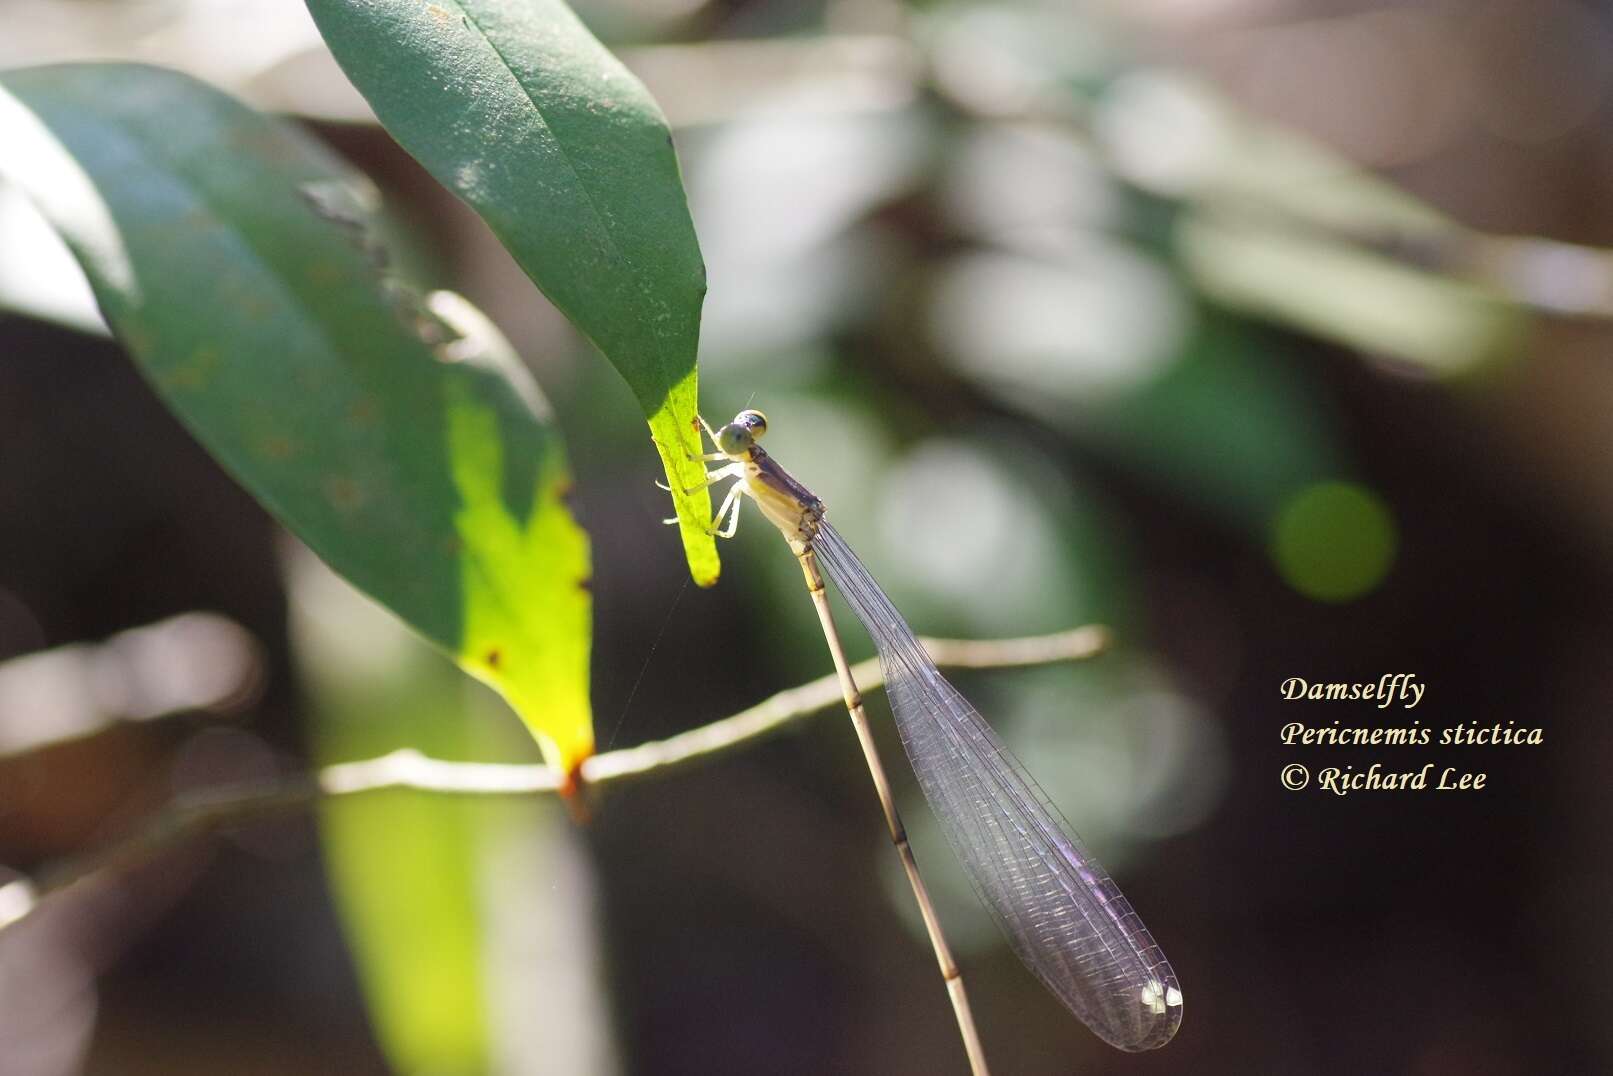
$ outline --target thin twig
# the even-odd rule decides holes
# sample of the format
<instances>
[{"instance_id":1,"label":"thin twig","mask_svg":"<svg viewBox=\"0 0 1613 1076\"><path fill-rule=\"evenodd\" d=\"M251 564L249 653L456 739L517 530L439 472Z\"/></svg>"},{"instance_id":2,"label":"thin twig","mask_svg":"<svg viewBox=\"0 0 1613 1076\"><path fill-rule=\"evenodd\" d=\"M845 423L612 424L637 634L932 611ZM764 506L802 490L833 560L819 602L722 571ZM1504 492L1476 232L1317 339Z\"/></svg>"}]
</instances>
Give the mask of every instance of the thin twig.
<instances>
[{"instance_id":1,"label":"thin twig","mask_svg":"<svg viewBox=\"0 0 1613 1076\"><path fill-rule=\"evenodd\" d=\"M813 547L803 542L791 541L791 548L796 554L834 662L843 700L860 744L887 823L889 834L901 861L923 921L942 979L950 998L972 1076L989 1076L989 1070L962 974L946 940L934 904L921 875L875 742L854 671L848 667L839 633L834 621Z\"/></svg>"},{"instance_id":2,"label":"thin twig","mask_svg":"<svg viewBox=\"0 0 1613 1076\"><path fill-rule=\"evenodd\" d=\"M0 931L35 911L43 899L104 872L138 865L182 842L235 825L302 808L322 799L396 789L465 796L526 796L555 793L562 785L558 774L544 765L459 762L429 758L412 749L403 749L375 758L331 765L317 772L266 784L230 785L179 797L129 834L98 850L45 869L37 880L21 877L0 886ZM601 784L660 773L723 752L839 703L842 691L836 675L829 675L771 697L741 712L667 739L590 757L581 767L584 784ZM1107 630L1096 625L1048 635L993 641L923 640L938 665L957 668L1008 668L1084 660L1100 655L1110 644ZM855 678L872 690L884 682L877 661L869 660L852 667Z\"/></svg>"}]
</instances>

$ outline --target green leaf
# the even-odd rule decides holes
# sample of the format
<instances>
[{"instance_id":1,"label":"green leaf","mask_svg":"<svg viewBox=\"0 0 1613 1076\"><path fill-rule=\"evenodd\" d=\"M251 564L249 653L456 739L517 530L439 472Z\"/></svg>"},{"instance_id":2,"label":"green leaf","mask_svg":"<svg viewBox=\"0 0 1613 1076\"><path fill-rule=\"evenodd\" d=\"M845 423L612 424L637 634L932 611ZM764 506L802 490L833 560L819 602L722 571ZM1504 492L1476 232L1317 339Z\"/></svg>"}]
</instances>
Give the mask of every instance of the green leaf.
<instances>
[{"instance_id":1,"label":"green leaf","mask_svg":"<svg viewBox=\"0 0 1613 1076\"><path fill-rule=\"evenodd\" d=\"M482 830L488 822L485 809L510 806L398 789L371 795L328 798L318 812L326 871L378 1041L397 1072L469 1074L491 1071L494 1056L486 952L490 939L482 913ZM405 747L442 759L482 758L464 684L397 628L378 607L362 598L304 552L295 549L287 559L291 637L298 673L310 702L306 714L311 751L320 767L374 757Z\"/></svg>"},{"instance_id":2,"label":"green leaf","mask_svg":"<svg viewBox=\"0 0 1613 1076\"><path fill-rule=\"evenodd\" d=\"M367 197L362 179L309 137L181 74L138 65L66 65L0 74L0 173L27 193L66 240L90 281L107 321L164 400L217 459L328 563L500 692L527 722L551 763L570 772L593 750L587 691L590 620L587 541L561 504L570 480L561 445L536 386L498 335L456 296L417 297L394 282L380 286L362 219L331 210Z\"/></svg>"},{"instance_id":3,"label":"green leaf","mask_svg":"<svg viewBox=\"0 0 1613 1076\"><path fill-rule=\"evenodd\" d=\"M1531 314L1497 267L1508 262L1506 242L1470 231L1448 216L1312 140L1252 117L1195 80L1167 71L1138 71L1115 85L1100 106L1100 123L1114 166L1137 185L1175 204L1174 249L1187 273L1206 294L1232 309L1351 347L1414 364L1430 375L1457 379L1516 358L1530 328Z\"/></svg>"},{"instance_id":4,"label":"green leaf","mask_svg":"<svg viewBox=\"0 0 1613 1076\"><path fill-rule=\"evenodd\" d=\"M480 905L481 839L489 811L508 810L511 805L450 798L414 791L390 791L369 796L347 797L321 805L319 818L326 868L379 1041L396 1071L471 1074L493 1071L484 948L487 943ZM322 764L369 757L406 744L440 757L464 757L467 732L464 695L438 680L424 684L418 675L377 694L373 709L340 709L321 702L314 732L316 755Z\"/></svg>"},{"instance_id":5,"label":"green leaf","mask_svg":"<svg viewBox=\"0 0 1613 1076\"><path fill-rule=\"evenodd\" d=\"M1529 312L1488 285L1417 268L1333 236L1271 220L1201 211L1187 215L1178 231L1182 262L1207 294L1230 307L1366 351L1382 353L1417 365L1430 375L1455 378L1511 360L1519 354L1531 323Z\"/></svg>"},{"instance_id":6,"label":"green leaf","mask_svg":"<svg viewBox=\"0 0 1613 1076\"><path fill-rule=\"evenodd\" d=\"M712 507L698 462L696 354L705 274L665 117L647 91L558 0L436 0L308 0L309 8L337 60L392 136L437 178L481 215L531 278L617 368L639 399L668 476L693 577L702 586L715 583L720 566L709 528Z\"/></svg>"},{"instance_id":7,"label":"green leaf","mask_svg":"<svg viewBox=\"0 0 1613 1076\"><path fill-rule=\"evenodd\" d=\"M395 1072L463 1076L534 1069L520 1060L541 1055L537 1071L614 1072L599 977L591 892L586 884L587 858L577 854L572 826L557 802L503 797L453 797L409 789L324 798L318 811L325 867L378 1042ZM299 548L286 557L293 654L310 703L304 710L312 752L322 766L375 758L406 747L443 759L530 763L534 746L467 681L386 613ZM533 1013L545 1016L541 1036L533 1036Z\"/></svg>"}]
</instances>

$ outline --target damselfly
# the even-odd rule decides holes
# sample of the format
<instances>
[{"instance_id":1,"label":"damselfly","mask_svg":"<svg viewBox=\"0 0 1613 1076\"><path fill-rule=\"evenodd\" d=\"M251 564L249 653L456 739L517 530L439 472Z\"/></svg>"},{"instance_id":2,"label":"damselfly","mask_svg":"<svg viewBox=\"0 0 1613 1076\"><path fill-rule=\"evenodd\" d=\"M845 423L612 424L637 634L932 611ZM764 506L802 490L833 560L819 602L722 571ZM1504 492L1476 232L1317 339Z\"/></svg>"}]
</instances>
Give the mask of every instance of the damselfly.
<instances>
[{"instance_id":1,"label":"damselfly","mask_svg":"<svg viewBox=\"0 0 1613 1076\"><path fill-rule=\"evenodd\" d=\"M747 409L719 430L701 424L718 449L699 458L726 464L707 473L707 485L734 478L712 522L713 533L726 538L735 534L742 497L749 496L787 539L805 574L857 732L948 986L973 1070L984 1074L985 1063L962 982L907 844L824 593L820 563L872 637L882 665L896 724L923 793L979 894L1025 965L1096 1034L1121 1050L1136 1051L1164 1045L1182 1021L1182 996L1175 974L1132 907L1024 767L971 705L945 680L905 621L827 519L823 502L789 474L756 443L768 429L762 412Z\"/></svg>"}]
</instances>

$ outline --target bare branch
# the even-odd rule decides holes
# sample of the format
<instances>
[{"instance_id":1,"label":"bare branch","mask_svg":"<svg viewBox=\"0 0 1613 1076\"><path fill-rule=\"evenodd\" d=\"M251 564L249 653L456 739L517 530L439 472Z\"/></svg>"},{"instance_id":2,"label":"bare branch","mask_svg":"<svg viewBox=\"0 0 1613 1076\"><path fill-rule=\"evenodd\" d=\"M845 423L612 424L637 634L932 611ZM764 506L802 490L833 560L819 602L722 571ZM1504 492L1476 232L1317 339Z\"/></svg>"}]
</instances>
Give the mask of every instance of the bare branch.
<instances>
[{"instance_id":1,"label":"bare branch","mask_svg":"<svg viewBox=\"0 0 1613 1076\"><path fill-rule=\"evenodd\" d=\"M838 679L833 674L779 693L737 714L661 741L595 756L583 763L584 782L594 784L680 765L730 748L749 739L764 736L804 716L841 705ZM1088 626L1054 634L996 641L922 640L937 665L954 668L1008 668L1090 659L1102 653L1110 643L1107 628ZM870 691L882 686L885 679L877 661L871 658L852 667L857 681Z\"/></svg>"},{"instance_id":2,"label":"bare branch","mask_svg":"<svg viewBox=\"0 0 1613 1076\"><path fill-rule=\"evenodd\" d=\"M0 886L0 931L29 915L44 898L103 872L137 865L184 841L245 822L303 808L321 799L387 790L403 789L460 796L529 796L558 792L560 775L543 765L458 762L429 758L410 748L375 758L332 765L315 774L267 784L226 786L178 798L128 835L93 853L47 868L36 881L22 876ZM840 687L834 674L779 693L739 713L667 739L590 757L582 766L583 784L594 785L655 774L724 752L840 703ZM1095 625L1049 635L995 641L923 640L938 666L958 668L1006 668L1085 660L1101 654L1110 644L1107 630ZM878 661L868 660L853 667L855 678L870 690L884 684Z\"/></svg>"}]
</instances>

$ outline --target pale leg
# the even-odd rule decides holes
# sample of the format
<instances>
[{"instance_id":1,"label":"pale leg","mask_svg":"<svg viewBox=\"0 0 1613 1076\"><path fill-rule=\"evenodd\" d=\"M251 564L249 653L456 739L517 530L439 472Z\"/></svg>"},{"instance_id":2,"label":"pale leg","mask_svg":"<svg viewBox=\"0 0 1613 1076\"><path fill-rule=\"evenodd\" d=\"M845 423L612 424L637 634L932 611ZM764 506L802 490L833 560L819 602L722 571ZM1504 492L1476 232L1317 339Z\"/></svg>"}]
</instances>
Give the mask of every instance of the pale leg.
<instances>
[{"instance_id":1,"label":"pale leg","mask_svg":"<svg viewBox=\"0 0 1613 1076\"><path fill-rule=\"evenodd\" d=\"M742 494L748 493L748 488L742 480L736 482L730 487L713 520L712 535L722 538L731 538L736 533ZM725 513L729 518L726 526L720 525Z\"/></svg>"},{"instance_id":2,"label":"pale leg","mask_svg":"<svg viewBox=\"0 0 1613 1076\"><path fill-rule=\"evenodd\" d=\"M707 478L703 486L707 487L726 478L739 479L729 491L708 527L708 531L715 533L712 529L718 527L723 517L736 497L736 491L747 492L744 481L745 465L741 462L734 462L727 466L708 473ZM678 518L674 516L662 520L663 524L671 525L678 522ZM656 481L658 487L669 492L670 488ZM730 527L725 537L731 536L734 530ZM737 518L737 503L734 507Z\"/></svg>"},{"instance_id":3,"label":"pale leg","mask_svg":"<svg viewBox=\"0 0 1613 1076\"><path fill-rule=\"evenodd\" d=\"M728 477L741 477L744 473L744 464L739 462L731 462L727 466L707 472L704 482L698 485L684 490L685 493L692 493L709 486ZM655 485L664 491L671 492L671 487L656 480ZM717 458L726 458L719 454Z\"/></svg>"}]
</instances>

